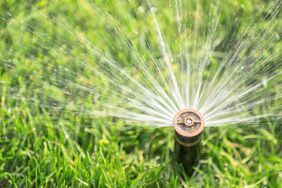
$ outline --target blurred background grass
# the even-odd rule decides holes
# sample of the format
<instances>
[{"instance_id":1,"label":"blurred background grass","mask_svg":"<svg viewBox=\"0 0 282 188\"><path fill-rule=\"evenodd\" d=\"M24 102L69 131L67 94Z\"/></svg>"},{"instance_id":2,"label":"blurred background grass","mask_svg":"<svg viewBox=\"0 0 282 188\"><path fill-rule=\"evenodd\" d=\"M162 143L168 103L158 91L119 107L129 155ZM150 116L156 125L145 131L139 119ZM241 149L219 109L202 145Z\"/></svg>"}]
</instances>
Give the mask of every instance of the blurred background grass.
<instances>
[{"instance_id":1,"label":"blurred background grass","mask_svg":"<svg viewBox=\"0 0 282 188\"><path fill-rule=\"evenodd\" d=\"M157 40L153 31L153 22L143 1L95 1L97 7L93 7L90 1L63 0L59 1L40 0L1 0L0 5L0 83L0 187L151 187L246 187L282 187L282 137L281 120L263 119L255 126L240 125L206 129L203 144L203 154L195 177L187 177L180 166L176 166L173 161L173 128L154 128L132 125L115 118L95 118L85 112L105 96L111 96L111 91L106 87L99 98L84 90L67 87L73 83L89 85L94 82L97 88L104 88L107 82L102 75L93 75L92 71L81 65L80 59L91 63L93 69L100 70L94 63L100 59L83 48L68 30L74 32L81 38L87 38L106 54L119 61L124 62L123 66L129 69L134 62L129 48L125 48L118 36L131 42L145 59L150 53L139 47L140 40L152 48L157 48ZM268 10L264 8L273 1L254 0L250 1L236 0L232 1L221 1L221 13L219 29L216 35L218 39L217 51L219 55L215 62L220 61L220 53L228 51L230 43L234 43L250 24L254 29L277 22L278 27L270 34L274 36L273 41L264 41L266 47L278 43L268 51L277 65L281 65L281 36L282 19L280 14L271 23L267 19ZM173 28L170 1L153 2L158 6L158 18L166 39L177 34ZM203 13L209 9L210 0L200 1ZM172 51L178 51L174 40L169 41ZM139 34L140 38L131 33L135 30L146 31ZM162 55L157 51L151 51L155 58ZM269 85L275 92L281 92L274 89L276 85ZM138 77L138 69L131 72ZM281 99L273 102L281 104ZM201 19L210 19L208 15ZM276 70L265 71L281 71L281 67ZM216 68L216 62L211 70ZM122 25L122 29L115 27ZM113 35L117 31L120 35ZM252 25L255 19L256 24Z\"/></svg>"}]
</instances>

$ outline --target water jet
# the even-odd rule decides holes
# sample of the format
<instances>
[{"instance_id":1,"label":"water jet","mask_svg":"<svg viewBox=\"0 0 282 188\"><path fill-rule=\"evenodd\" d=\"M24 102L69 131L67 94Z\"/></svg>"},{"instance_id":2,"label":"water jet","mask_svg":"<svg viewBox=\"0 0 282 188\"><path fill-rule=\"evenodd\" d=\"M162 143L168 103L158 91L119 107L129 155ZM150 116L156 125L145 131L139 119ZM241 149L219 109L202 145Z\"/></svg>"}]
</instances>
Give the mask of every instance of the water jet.
<instances>
[{"instance_id":1,"label":"water jet","mask_svg":"<svg viewBox=\"0 0 282 188\"><path fill-rule=\"evenodd\" d=\"M193 167L198 163L200 157L201 143L201 136L205 126L204 118L200 112L194 109L183 109L176 114L173 120L173 124L175 132L175 146L174 150L176 162L182 165L188 175L191 175L193 171Z\"/></svg>"}]
</instances>

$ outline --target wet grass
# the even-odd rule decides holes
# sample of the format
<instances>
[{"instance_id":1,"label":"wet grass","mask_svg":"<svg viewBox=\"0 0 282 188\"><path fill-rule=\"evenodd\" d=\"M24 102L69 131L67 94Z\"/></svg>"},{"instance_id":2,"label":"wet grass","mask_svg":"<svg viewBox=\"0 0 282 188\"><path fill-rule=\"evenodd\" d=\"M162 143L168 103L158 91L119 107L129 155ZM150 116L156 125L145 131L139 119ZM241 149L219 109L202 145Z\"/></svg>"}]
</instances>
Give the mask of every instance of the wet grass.
<instances>
[{"instance_id":1,"label":"wet grass","mask_svg":"<svg viewBox=\"0 0 282 188\"><path fill-rule=\"evenodd\" d=\"M101 48L119 59L131 58L122 56L118 53L119 43L115 41L103 41L104 30L99 30L98 20L103 21L104 16L89 11L90 7L88 1L56 1L52 3L48 1L4 1L0 2L0 14L3 21L0 21L0 149L0 187L183 187L282 187L282 130L281 119L262 119L254 126L238 125L206 129L204 134L201 160L194 176L188 178L183 171L182 167L174 164L173 157L174 133L172 128L153 128L128 124L115 118L96 118L84 112L96 101L87 94L73 91L73 95L65 97L64 91L70 88L64 87L65 82L81 83L80 77L73 78L65 74L54 74L54 69L67 66L70 70L75 70L93 82L103 82L98 77L91 75L91 71L84 69L73 58L78 56L89 61L95 59L78 45L74 39L66 34L66 27L42 18L41 13L48 13L50 19L54 17L65 17L81 34L89 37ZM240 2L247 15L261 7L255 3L242 2L238 0L222 8L226 15L222 22L226 22L225 29L221 34L230 38L229 32L233 27L228 16L228 10L235 7ZM96 2L104 9L110 12L115 10L116 4L111 1L104 3ZM52 75L56 75L60 82L55 85L51 83ZM281 45L277 45L274 54L278 54ZM248 25L248 20L242 20L242 25ZM69 109L78 109L75 112ZM137 16L137 20L143 18ZM262 24L266 20L260 20ZM52 49L46 49L46 45ZM282 102L277 99L276 103ZM105 95L111 93L107 91Z\"/></svg>"}]
</instances>

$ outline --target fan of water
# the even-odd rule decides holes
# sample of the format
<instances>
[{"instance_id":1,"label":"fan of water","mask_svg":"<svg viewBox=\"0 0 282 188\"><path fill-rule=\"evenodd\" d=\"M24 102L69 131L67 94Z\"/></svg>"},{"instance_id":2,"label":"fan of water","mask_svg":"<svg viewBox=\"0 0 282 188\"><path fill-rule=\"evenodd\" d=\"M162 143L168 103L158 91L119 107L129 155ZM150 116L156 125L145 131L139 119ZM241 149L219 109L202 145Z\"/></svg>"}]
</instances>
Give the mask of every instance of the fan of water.
<instances>
[{"instance_id":1,"label":"fan of water","mask_svg":"<svg viewBox=\"0 0 282 188\"><path fill-rule=\"evenodd\" d=\"M247 2L239 7L230 2L230 10L222 7L223 2L215 1L192 1L175 0L170 3L164 2L143 2L133 1L112 3L116 10L107 10L107 6L98 2L86 1L81 1L81 9L76 11L84 11L86 16L67 21L64 15L69 13L62 7L62 12L55 12L51 9L38 8L38 15L28 15L25 20L20 20L8 12L6 16L2 18L8 26L12 42L17 43L18 49L10 49L11 54L6 54L1 61L3 66L14 79L10 82L1 82L2 91L9 94L11 100L25 101L29 104L38 104L42 108L52 113L57 112L68 112L97 117L103 116L120 118L126 121L135 122L155 126L171 126L176 113L182 109L189 108L196 109L203 114L206 126L217 126L242 123L247 124L257 123L263 118L281 118L281 85L282 77L281 54L281 24L279 18L282 4L278 1L273 1L264 5L264 10L248 10L251 2ZM16 79L18 75L24 75L29 84L22 84L22 80ZM16 58L19 53L25 53L26 60ZM25 41L25 36L32 36L33 41ZM13 67L23 67L21 72L17 72ZM20 34L13 35L20 28ZM31 46L21 46L29 42Z\"/></svg>"}]
</instances>

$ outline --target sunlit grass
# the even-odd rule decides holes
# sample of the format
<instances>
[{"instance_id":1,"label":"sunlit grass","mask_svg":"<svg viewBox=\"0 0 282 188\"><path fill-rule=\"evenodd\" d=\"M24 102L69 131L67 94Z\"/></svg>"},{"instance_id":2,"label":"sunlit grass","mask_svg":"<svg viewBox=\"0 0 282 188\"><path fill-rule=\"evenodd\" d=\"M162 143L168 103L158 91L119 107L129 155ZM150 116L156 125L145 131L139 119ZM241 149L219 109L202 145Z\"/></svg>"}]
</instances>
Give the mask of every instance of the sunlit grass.
<instances>
[{"instance_id":1,"label":"sunlit grass","mask_svg":"<svg viewBox=\"0 0 282 188\"><path fill-rule=\"evenodd\" d=\"M80 72L84 77L68 77L69 83L76 83L99 82L103 88L104 80L99 77L93 76L90 70L82 69L74 58L78 56L90 61L95 59L78 46L74 39L65 34L65 29L60 25L42 18L47 12L52 17L63 15L75 29L81 37L87 36L93 40L98 47L122 60L128 60L130 56L126 57L119 54L117 49L122 50L117 41L101 40L105 33L98 21L105 22L103 15L92 12L90 1L57 1L51 2L43 0L38 2L28 1L6 1L0 2L0 17L4 18L0 25L0 187L152 187L246 187L279 187L282 183L282 130L281 119L261 119L256 126L237 125L206 129L204 134L201 160L192 177L187 177L181 167L175 165L173 157L174 133L172 128L151 128L146 126L132 125L115 118L96 118L84 112L94 104L97 99L79 91L65 99L65 92L69 88L64 88L64 82L59 82L55 86L49 83L53 69L66 67L73 71L81 68ZM229 37L228 32L233 29L232 16L228 17L228 10L240 3L247 14L251 14L260 8L260 1L248 2L238 1L228 2L223 10L224 16L222 22L226 24L219 34L222 38ZM96 3L105 10L112 11L116 10L118 14L130 7L125 1L120 6L124 8L116 9L116 5L113 0L106 3L100 1ZM142 10L138 9L140 15L136 17L138 27L148 27L141 24ZM277 45L273 52L277 57L280 53L281 46ZM31 26L35 33L28 31L25 26ZM242 20L242 25L247 25L249 20ZM134 1L130 1L133 7L139 5ZM272 89L277 93L282 92L275 89L275 84ZM105 91L104 95L110 95L110 91ZM148 26L153 25L148 18ZM98 29L93 32L95 23ZM281 103L281 100L276 100L275 103ZM53 49L45 49L45 45ZM266 20L261 19L261 25ZM169 27L165 33L170 33ZM42 33L48 37L42 37ZM57 76L66 76L62 74Z\"/></svg>"}]
</instances>

